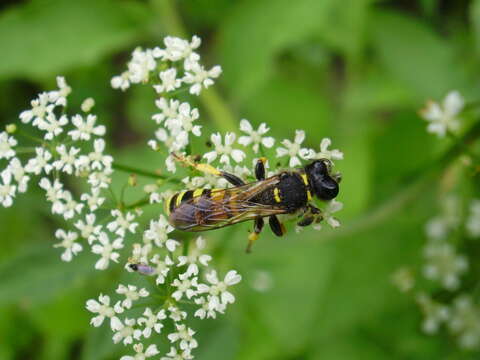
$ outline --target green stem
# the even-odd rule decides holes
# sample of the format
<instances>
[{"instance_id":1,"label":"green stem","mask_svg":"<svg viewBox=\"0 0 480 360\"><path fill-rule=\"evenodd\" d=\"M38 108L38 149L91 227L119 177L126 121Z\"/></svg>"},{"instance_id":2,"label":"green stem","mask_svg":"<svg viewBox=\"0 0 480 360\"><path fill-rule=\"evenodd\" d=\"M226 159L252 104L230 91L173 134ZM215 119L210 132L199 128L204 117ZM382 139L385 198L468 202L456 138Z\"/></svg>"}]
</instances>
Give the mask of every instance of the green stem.
<instances>
[{"instance_id":1,"label":"green stem","mask_svg":"<svg viewBox=\"0 0 480 360\"><path fill-rule=\"evenodd\" d=\"M146 177L150 177L150 178L166 180L168 178L164 175L163 175L153 172L146 170L139 169L131 166L120 164L115 162L112 164L112 168L121 171Z\"/></svg>"},{"instance_id":2,"label":"green stem","mask_svg":"<svg viewBox=\"0 0 480 360\"><path fill-rule=\"evenodd\" d=\"M237 129L237 125L234 115L215 89L211 87L208 89L203 89L200 95L200 99L203 105L218 129L225 132L228 131L233 131ZM163 29L170 35L178 36L184 38L188 37L187 32L175 7L173 0L151 0L151 5L153 9L157 14L164 26Z\"/></svg>"},{"instance_id":3,"label":"green stem","mask_svg":"<svg viewBox=\"0 0 480 360\"><path fill-rule=\"evenodd\" d=\"M135 202L129 205L127 205L123 208L126 210L133 209L144 206L145 205L150 205L149 196L148 196Z\"/></svg>"}]
</instances>

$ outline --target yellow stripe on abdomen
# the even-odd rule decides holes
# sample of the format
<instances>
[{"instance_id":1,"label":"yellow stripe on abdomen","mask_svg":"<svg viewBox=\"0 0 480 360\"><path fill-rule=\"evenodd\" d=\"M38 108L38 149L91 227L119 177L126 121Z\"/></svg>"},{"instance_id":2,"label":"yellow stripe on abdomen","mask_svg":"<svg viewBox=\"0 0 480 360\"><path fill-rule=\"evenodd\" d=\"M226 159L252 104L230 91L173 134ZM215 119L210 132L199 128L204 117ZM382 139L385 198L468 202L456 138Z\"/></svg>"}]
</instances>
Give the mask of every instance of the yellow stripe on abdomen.
<instances>
[{"instance_id":1,"label":"yellow stripe on abdomen","mask_svg":"<svg viewBox=\"0 0 480 360\"><path fill-rule=\"evenodd\" d=\"M282 201L280 195L280 191L278 187L275 187L274 190L274 198L277 203L280 203Z\"/></svg>"},{"instance_id":2,"label":"yellow stripe on abdomen","mask_svg":"<svg viewBox=\"0 0 480 360\"><path fill-rule=\"evenodd\" d=\"M308 189L309 185L309 183L307 175L304 173L302 174L301 175L302 179L307 188L307 198L309 202L312 198L312 196L310 190Z\"/></svg>"}]
</instances>

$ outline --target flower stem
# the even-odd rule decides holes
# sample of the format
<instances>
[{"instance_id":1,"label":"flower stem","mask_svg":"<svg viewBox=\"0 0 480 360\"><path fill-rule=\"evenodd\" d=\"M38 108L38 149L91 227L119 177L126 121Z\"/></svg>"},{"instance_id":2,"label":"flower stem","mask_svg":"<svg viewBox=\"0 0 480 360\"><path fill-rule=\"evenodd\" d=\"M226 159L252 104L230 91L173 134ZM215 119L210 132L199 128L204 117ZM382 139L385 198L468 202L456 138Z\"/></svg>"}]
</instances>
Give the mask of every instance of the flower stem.
<instances>
[{"instance_id":1,"label":"flower stem","mask_svg":"<svg viewBox=\"0 0 480 360\"><path fill-rule=\"evenodd\" d=\"M237 127L234 115L215 89L211 87L208 89L203 89L200 95L200 100L218 129L224 132L229 131L234 131ZM172 0L151 0L151 5L154 12L156 12L163 23L165 32L180 37L187 38L187 31L185 28Z\"/></svg>"},{"instance_id":2,"label":"flower stem","mask_svg":"<svg viewBox=\"0 0 480 360\"><path fill-rule=\"evenodd\" d=\"M158 173L140 169L131 166L120 164L115 162L112 164L112 168L121 171L146 177L157 179L168 180L167 176L159 174Z\"/></svg>"}]
</instances>

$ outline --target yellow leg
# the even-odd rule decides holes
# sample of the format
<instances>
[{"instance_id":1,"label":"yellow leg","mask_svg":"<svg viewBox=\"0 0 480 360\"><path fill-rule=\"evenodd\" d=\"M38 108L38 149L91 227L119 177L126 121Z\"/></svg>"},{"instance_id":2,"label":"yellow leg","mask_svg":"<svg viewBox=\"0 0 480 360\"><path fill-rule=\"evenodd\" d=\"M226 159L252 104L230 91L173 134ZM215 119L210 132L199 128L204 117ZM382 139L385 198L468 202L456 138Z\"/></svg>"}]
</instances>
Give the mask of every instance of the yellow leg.
<instances>
[{"instance_id":1,"label":"yellow leg","mask_svg":"<svg viewBox=\"0 0 480 360\"><path fill-rule=\"evenodd\" d=\"M172 155L176 160L189 166L193 167L199 171L204 173L211 174L219 176L222 176L222 174L219 170L208 164L202 163L196 163L189 158L182 155L177 155L179 154L172 153Z\"/></svg>"},{"instance_id":2,"label":"yellow leg","mask_svg":"<svg viewBox=\"0 0 480 360\"><path fill-rule=\"evenodd\" d=\"M248 239L248 244L246 250L247 253L251 253L252 249L252 247L255 241L258 240L259 234L255 232L253 232L249 234Z\"/></svg>"}]
</instances>

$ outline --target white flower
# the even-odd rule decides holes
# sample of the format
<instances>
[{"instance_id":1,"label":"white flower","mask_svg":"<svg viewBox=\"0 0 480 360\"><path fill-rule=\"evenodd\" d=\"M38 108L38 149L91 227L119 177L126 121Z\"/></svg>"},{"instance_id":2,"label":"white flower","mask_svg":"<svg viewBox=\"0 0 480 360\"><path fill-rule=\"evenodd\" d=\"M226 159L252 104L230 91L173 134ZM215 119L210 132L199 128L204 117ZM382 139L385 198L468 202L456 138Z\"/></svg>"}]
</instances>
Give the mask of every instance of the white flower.
<instances>
[{"instance_id":1,"label":"white flower","mask_svg":"<svg viewBox=\"0 0 480 360\"><path fill-rule=\"evenodd\" d=\"M76 129L68 132L68 134L74 141L79 140L84 140L88 141L91 137L91 135L102 136L104 135L106 130L105 126L101 125L95 126L96 119L96 115L88 114L85 120L81 115L77 114L72 117L72 122Z\"/></svg>"},{"instance_id":2,"label":"white flower","mask_svg":"<svg viewBox=\"0 0 480 360\"><path fill-rule=\"evenodd\" d=\"M181 80L177 78L177 70L174 68L170 68L170 69L160 72L159 76L161 81L161 85L154 85L154 88L156 92L160 94L160 93L173 91L181 86Z\"/></svg>"},{"instance_id":3,"label":"white flower","mask_svg":"<svg viewBox=\"0 0 480 360\"><path fill-rule=\"evenodd\" d=\"M150 72L156 68L157 64L154 58L151 50L147 49L143 52L141 48L136 48L132 54L132 58L128 65L129 79L131 83L146 83L149 79Z\"/></svg>"},{"instance_id":4,"label":"white flower","mask_svg":"<svg viewBox=\"0 0 480 360\"><path fill-rule=\"evenodd\" d=\"M120 329L122 325L119 319L116 314L123 312L123 308L119 304L119 302L116 303L114 307L110 307L110 300L109 296L100 294L99 298L99 302L93 299L88 300L86 304L87 310L93 313L98 313L98 315L91 319L91 324L95 327L101 326L105 318L110 318L110 325L113 331Z\"/></svg>"},{"instance_id":5,"label":"white flower","mask_svg":"<svg viewBox=\"0 0 480 360\"><path fill-rule=\"evenodd\" d=\"M198 286L197 282L197 278L195 277L191 279L184 277L181 276L181 282L179 279L175 279L172 284L172 286L177 287L177 290L172 293L172 297L178 301L183 297L184 293L188 299L189 299L197 294L196 290L192 289Z\"/></svg>"},{"instance_id":6,"label":"white flower","mask_svg":"<svg viewBox=\"0 0 480 360\"><path fill-rule=\"evenodd\" d=\"M39 186L46 191L46 195L47 201L51 202L52 206L51 210L53 214L61 214L65 211L65 207L62 201L63 197L63 185L57 178L52 184L48 178L42 178L39 183Z\"/></svg>"},{"instance_id":7,"label":"white flower","mask_svg":"<svg viewBox=\"0 0 480 360\"><path fill-rule=\"evenodd\" d=\"M433 334L437 332L440 325L448 320L450 316L448 307L432 300L429 295L422 293L416 296L416 300L421 308L424 315L424 318L422 326L424 332L428 334Z\"/></svg>"},{"instance_id":8,"label":"white flower","mask_svg":"<svg viewBox=\"0 0 480 360\"><path fill-rule=\"evenodd\" d=\"M449 195L442 199L441 203L441 214L433 218L428 221L425 228L426 234L429 239L436 240L441 240L445 239L450 231L454 229L459 225L462 211L461 207L460 202L457 196Z\"/></svg>"},{"instance_id":9,"label":"white flower","mask_svg":"<svg viewBox=\"0 0 480 360\"><path fill-rule=\"evenodd\" d=\"M188 84L192 84L189 91L190 93L195 95L199 95L202 89L202 87L207 88L215 83L212 79L216 78L221 75L222 70L219 65L214 66L211 70L205 70L205 68L196 61L190 61L186 60L185 63L185 70L186 70L184 78L183 77L182 81Z\"/></svg>"},{"instance_id":10,"label":"white flower","mask_svg":"<svg viewBox=\"0 0 480 360\"><path fill-rule=\"evenodd\" d=\"M61 256L61 259L66 262L71 261L73 256L82 251L82 246L78 243L74 241L78 238L77 233L69 231L67 232L59 228L55 233L55 237L62 240L61 242L54 245L54 247L61 247L65 249Z\"/></svg>"},{"instance_id":11,"label":"white flower","mask_svg":"<svg viewBox=\"0 0 480 360\"><path fill-rule=\"evenodd\" d=\"M194 312L194 316L200 318L200 319L211 318L215 319L216 317L216 313L218 312L223 314L226 308L226 305L222 304L218 304L216 308L214 309L213 310L210 306L210 301L203 297L201 297L194 300L197 305L201 305L201 307Z\"/></svg>"},{"instance_id":12,"label":"white flower","mask_svg":"<svg viewBox=\"0 0 480 360\"><path fill-rule=\"evenodd\" d=\"M126 318L124 322L125 323L120 323L120 327L114 335L112 339L115 344L123 340L123 344L125 345L132 344L134 336L135 331L133 327L136 323L135 319L132 319ZM138 336L135 336L136 339L138 339Z\"/></svg>"},{"instance_id":13,"label":"white flower","mask_svg":"<svg viewBox=\"0 0 480 360\"><path fill-rule=\"evenodd\" d=\"M100 189L98 188L92 188L92 192L91 194L85 193L81 195L81 200L87 203L88 206L91 211L95 211L96 210L104 203L105 199L104 197L100 197Z\"/></svg>"},{"instance_id":14,"label":"white flower","mask_svg":"<svg viewBox=\"0 0 480 360\"><path fill-rule=\"evenodd\" d=\"M144 360L147 358L152 357L158 354L159 352L155 344L152 344L148 346L145 352L143 352L144 348L143 344L139 343L134 345L133 344L133 348L136 353L135 356L123 356L119 359L122 360Z\"/></svg>"},{"instance_id":15,"label":"white flower","mask_svg":"<svg viewBox=\"0 0 480 360\"><path fill-rule=\"evenodd\" d=\"M470 213L466 221L466 228L470 236L475 238L480 236L480 200L476 199L475 199L471 201L470 206Z\"/></svg>"},{"instance_id":16,"label":"white flower","mask_svg":"<svg viewBox=\"0 0 480 360\"><path fill-rule=\"evenodd\" d=\"M165 123L166 127L170 129L174 133L178 133L182 131L182 130L188 133L191 132L196 136L201 136L201 125L193 125L192 123L199 118L199 114L198 109L195 108L191 109L189 103L185 102L179 105L177 117L173 118L168 118Z\"/></svg>"},{"instance_id":17,"label":"white flower","mask_svg":"<svg viewBox=\"0 0 480 360\"><path fill-rule=\"evenodd\" d=\"M68 150L64 144L63 144L56 147L56 152L60 155L60 159L54 161L52 165L56 169L64 172L68 174L72 174L74 169L75 163L77 159L76 156L81 150L78 148L72 147Z\"/></svg>"},{"instance_id":18,"label":"white flower","mask_svg":"<svg viewBox=\"0 0 480 360\"><path fill-rule=\"evenodd\" d=\"M160 360L188 360L193 359L193 357L190 352L190 349L186 349L182 351L178 351L175 347L171 347L169 353L166 354L167 356L161 358Z\"/></svg>"},{"instance_id":19,"label":"white flower","mask_svg":"<svg viewBox=\"0 0 480 360\"><path fill-rule=\"evenodd\" d=\"M131 308L133 302L137 300L142 297L146 297L150 295L149 294L147 290L143 288L138 291L136 286L130 285L125 286L121 284L120 283L116 291L117 293L125 296L125 299L121 302L122 307L129 309Z\"/></svg>"},{"instance_id":20,"label":"white flower","mask_svg":"<svg viewBox=\"0 0 480 360\"><path fill-rule=\"evenodd\" d=\"M19 116L23 123L28 123L32 121L34 126L38 126L39 122L43 121L46 115L52 112L54 108L54 105L50 103L49 97L47 93L41 93L38 98L31 101L32 110L23 111Z\"/></svg>"},{"instance_id":21,"label":"white flower","mask_svg":"<svg viewBox=\"0 0 480 360\"><path fill-rule=\"evenodd\" d=\"M452 91L447 94L442 105L432 101L427 102L426 107L420 111L420 115L428 122L427 131L438 135L438 137L444 137L448 130L455 132L460 126L460 122L457 116L462 110L464 106L464 100L458 91Z\"/></svg>"},{"instance_id":22,"label":"white flower","mask_svg":"<svg viewBox=\"0 0 480 360\"><path fill-rule=\"evenodd\" d=\"M162 60L169 60L174 62L179 60L186 59L192 61L198 61L200 57L193 50L197 49L200 46L201 42L200 38L196 36L193 36L191 42L177 37L168 36L164 38L165 49L155 48L153 51L153 55L157 58L162 58Z\"/></svg>"},{"instance_id":23,"label":"white flower","mask_svg":"<svg viewBox=\"0 0 480 360\"><path fill-rule=\"evenodd\" d=\"M439 241L431 241L425 246L424 255L426 259L426 263L423 269L423 273L426 278L433 280L437 280L441 282L442 286L448 290L455 290L460 284L459 278L468 268L468 262L465 257L456 253L454 248L450 244Z\"/></svg>"},{"instance_id":24,"label":"white flower","mask_svg":"<svg viewBox=\"0 0 480 360\"><path fill-rule=\"evenodd\" d=\"M313 154L313 150L305 148L301 148L301 145L305 139L305 132L302 130L296 130L295 138L293 143L287 139L283 140L282 143L285 147L280 147L276 149L277 157L290 156L289 167L293 167L301 165L301 159L307 159L312 158Z\"/></svg>"},{"instance_id":25,"label":"white flower","mask_svg":"<svg viewBox=\"0 0 480 360\"><path fill-rule=\"evenodd\" d=\"M458 342L461 347L467 349L472 349L478 347L480 343L480 309L476 303L475 305L470 295L461 295L454 300L453 307L449 323L449 330L458 337Z\"/></svg>"},{"instance_id":26,"label":"white flower","mask_svg":"<svg viewBox=\"0 0 480 360\"><path fill-rule=\"evenodd\" d=\"M124 237L127 230L133 234L136 230L138 223L134 222L135 216L132 212L128 212L124 215L120 210L116 209L111 211L111 215L115 218L115 220L107 224L108 230L122 237Z\"/></svg>"},{"instance_id":27,"label":"white flower","mask_svg":"<svg viewBox=\"0 0 480 360\"><path fill-rule=\"evenodd\" d=\"M0 200L1 204L5 207L10 207L13 203L13 198L15 195L16 190L16 186L12 184L11 183L12 177L12 173L7 169L1 173L2 183L0 183Z\"/></svg>"},{"instance_id":28,"label":"white flower","mask_svg":"<svg viewBox=\"0 0 480 360\"><path fill-rule=\"evenodd\" d=\"M98 237L98 240L102 245L96 244L92 246L92 251L93 253L101 255L101 258L96 262L95 267L96 269L101 270L108 268L109 262L111 260L118 263L119 253L114 251L123 248L123 238L118 238L111 243L108 236L105 232L101 232Z\"/></svg>"},{"instance_id":29,"label":"white flower","mask_svg":"<svg viewBox=\"0 0 480 360\"><path fill-rule=\"evenodd\" d=\"M26 192L30 178L30 177L25 175L25 170L20 161L18 158L15 158L11 159L9 164L7 168L12 174L18 186L17 187L18 192L22 193Z\"/></svg>"},{"instance_id":30,"label":"white flower","mask_svg":"<svg viewBox=\"0 0 480 360\"><path fill-rule=\"evenodd\" d=\"M104 155L105 145L105 140L101 138L94 140L94 151L88 154L88 158L90 165L91 169L96 170L101 170L106 168L110 168L113 161L113 157L108 155Z\"/></svg>"},{"instance_id":31,"label":"white flower","mask_svg":"<svg viewBox=\"0 0 480 360\"><path fill-rule=\"evenodd\" d=\"M92 187L97 188L106 188L110 187L111 179L109 175L113 172L112 169L108 168L109 169L105 169L102 171L97 171L90 173L90 174L88 178L88 182Z\"/></svg>"},{"instance_id":32,"label":"white flower","mask_svg":"<svg viewBox=\"0 0 480 360\"><path fill-rule=\"evenodd\" d=\"M39 129L46 132L44 136L44 140L51 140L55 137L59 135L63 132L63 127L68 124L68 119L66 115L62 115L58 120L54 113L48 113L44 119L39 119L37 124Z\"/></svg>"},{"instance_id":33,"label":"white flower","mask_svg":"<svg viewBox=\"0 0 480 360\"><path fill-rule=\"evenodd\" d=\"M240 122L240 130L248 134L248 136L243 136L239 137L238 142L243 145L246 146L253 144L253 150L256 154L258 152L260 144L261 144L267 148L271 148L274 144L274 137L263 137L263 135L267 133L269 129L265 123L261 123L258 130L254 130L252 126L248 120L242 119Z\"/></svg>"},{"instance_id":34,"label":"white flower","mask_svg":"<svg viewBox=\"0 0 480 360\"><path fill-rule=\"evenodd\" d=\"M124 71L121 75L117 76L114 76L111 80L111 85L113 89L120 89L123 91L129 88L130 87L130 83L129 78L130 75L128 71Z\"/></svg>"},{"instance_id":35,"label":"white flower","mask_svg":"<svg viewBox=\"0 0 480 360\"><path fill-rule=\"evenodd\" d=\"M51 153L40 146L35 149L36 153L36 157L30 159L25 167L25 171L29 173L34 173L35 175L39 175L43 169L47 175L52 170L53 166L49 162L52 157Z\"/></svg>"},{"instance_id":36,"label":"white flower","mask_svg":"<svg viewBox=\"0 0 480 360\"><path fill-rule=\"evenodd\" d=\"M95 225L96 219L95 214L91 213L86 215L85 222L79 219L74 225L80 232L81 237L87 239L88 243L92 244L94 240L96 240L102 229L102 225Z\"/></svg>"},{"instance_id":37,"label":"white flower","mask_svg":"<svg viewBox=\"0 0 480 360\"><path fill-rule=\"evenodd\" d=\"M392 276L392 283L402 292L407 292L414 288L415 283L415 279L412 270L406 267L401 267L394 272Z\"/></svg>"},{"instance_id":38,"label":"white flower","mask_svg":"<svg viewBox=\"0 0 480 360\"><path fill-rule=\"evenodd\" d=\"M15 156L15 152L12 148L16 146L17 145L17 141L14 137L10 136L5 132L1 132L0 135L0 159L9 159Z\"/></svg>"},{"instance_id":39,"label":"white flower","mask_svg":"<svg viewBox=\"0 0 480 360\"><path fill-rule=\"evenodd\" d=\"M274 284L274 280L272 275L270 272L262 270L256 270L252 275L251 287L255 290L262 293L267 292L273 288Z\"/></svg>"},{"instance_id":40,"label":"white flower","mask_svg":"<svg viewBox=\"0 0 480 360\"><path fill-rule=\"evenodd\" d=\"M229 286L235 285L241 281L241 277L236 271L232 270L227 273L223 281L219 281L215 270L211 270L206 276L207 281L212 285L209 286L201 283L198 287L198 293L207 293L210 295L209 300L209 309L212 310L222 311L223 309L222 305L226 305L235 301L235 297L227 290Z\"/></svg>"},{"instance_id":41,"label":"white flower","mask_svg":"<svg viewBox=\"0 0 480 360\"><path fill-rule=\"evenodd\" d=\"M332 214L339 211L343 208L343 203L340 202L334 199L330 201L329 200L328 204L325 209L322 210L322 215L323 217L329 225L333 228L339 227L341 225L340 224L339 220L335 218Z\"/></svg>"},{"instance_id":42,"label":"white flower","mask_svg":"<svg viewBox=\"0 0 480 360\"><path fill-rule=\"evenodd\" d=\"M196 333L192 329L187 327L183 324L175 324L177 331L169 334L168 339L173 343L180 340L179 348L183 350L196 348L198 345L197 341L192 336Z\"/></svg>"},{"instance_id":43,"label":"white flower","mask_svg":"<svg viewBox=\"0 0 480 360\"><path fill-rule=\"evenodd\" d=\"M172 99L168 100L162 97L155 101L155 105L161 110L161 113L153 114L152 118L157 124L161 124L165 119L177 120L179 107L180 103L178 100Z\"/></svg>"},{"instance_id":44,"label":"white flower","mask_svg":"<svg viewBox=\"0 0 480 360\"><path fill-rule=\"evenodd\" d=\"M65 106L66 104L66 98L70 94L72 90L71 88L66 82L65 78L61 76L57 76L56 81L59 89L54 91L51 91L48 93L49 101L58 105Z\"/></svg>"},{"instance_id":45,"label":"white flower","mask_svg":"<svg viewBox=\"0 0 480 360\"><path fill-rule=\"evenodd\" d=\"M214 146L215 146L215 150L207 153L202 157L206 158L208 163L210 163L220 156L220 163L230 164L230 155L237 163L243 161L246 155L243 151L236 149L232 149L232 144L234 144L236 137L235 133L230 132L225 135L225 145L222 144L222 138L219 132L211 135L211 140Z\"/></svg>"},{"instance_id":46,"label":"white flower","mask_svg":"<svg viewBox=\"0 0 480 360\"><path fill-rule=\"evenodd\" d=\"M164 260L160 260L160 256L157 254L155 254L151 261L155 266L155 274L157 274L156 283L157 285L165 283L165 279L171 267L174 263L167 254Z\"/></svg>"},{"instance_id":47,"label":"white flower","mask_svg":"<svg viewBox=\"0 0 480 360\"><path fill-rule=\"evenodd\" d=\"M152 334L152 330L156 332L156 333L160 333L164 325L160 322L167 318L165 311L162 309L155 314L151 309L147 307L143 313L144 317L140 317L137 321L138 325L144 326L142 333L145 338L149 338Z\"/></svg>"},{"instance_id":48,"label":"white flower","mask_svg":"<svg viewBox=\"0 0 480 360\"><path fill-rule=\"evenodd\" d=\"M178 256L178 262L177 267L183 266L188 264L186 271L183 275L187 277L194 275L198 275L199 270L197 262L206 267L208 266L208 262L212 259L211 255L203 254L201 252L205 247L205 241L200 235L196 241L196 246L191 248L188 256Z\"/></svg>"},{"instance_id":49,"label":"white flower","mask_svg":"<svg viewBox=\"0 0 480 360\"><path fill-rule=\"evenodd\" d=\"M163 215L160 215L157 221L151 219L149 228L144 232L144 240L152 241L159 247L165 246L169 251L173 252L179 244L178 242L172 239L169 239L168 234L174 230Z\"/></svg>"},{"instance_id":50,"label":"white flower","mask_svg":"<svg viewBox=\"0 0 480 360\"><path fill-rule=\"evenodd\" d=\"M176 322L179 322L187 318L187 313L174 306L170 306L168 309L168 310L170 313L169 318Z\"/></svg>"},{"instance_id":51,"label":"white flower","mask_svg":"<svg viewBox=\"0 0 480 360\"><path fill-rule=\"evenodd\" d=\"M170 133L163 128L159 128L155 133L156 138L161 142L165 144L169 152L177 153L178 152L187 146L189 141L188 137L188 133L185 131L181 131L177 133ZM158 150L156 142L154 143L148 143L154 150Z\"/></svg>"},{"instance_id":52,"label":"white flower","mask_svg":"<svg viewBox=\"0 0 480 360\"><path fill-rule=\"evenodd\" d=\"M90 112L92 108L93 108L95 104L95 100L93 98L89 97L84 100L81 105L81 110L86 113Z\"/></svg>"},{"instance_id":53,"label":"white flower","mask_svg":"<svg viewBox=\"0 0 480 360\"><path fill-rule=\"evenodd\" d=\"M62 198L64 202L64 206L63 217L66 219L70 219L74 217L75 213L80 214L83 208L84 204L78 202L74 200L72 195L71 192L67 191L63 191L61 195L61 199Z\"/></svg>"},{"instance_id":54,"label":"white flower","mask_svg":"<svg viewBox=\"0 0 480 360\"><path fill-rule=\"evenodd\" d=\"M331 144L331 139L329 138L324 138L321 140L320 147L320 152L311 154L309 155L314 155L310 158L313 159L327 159L332 161L335 160L342 160L344 156L342 152L340 150L336 149L330 150L328 149Z\"/></svg>"}]
</instances>

